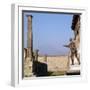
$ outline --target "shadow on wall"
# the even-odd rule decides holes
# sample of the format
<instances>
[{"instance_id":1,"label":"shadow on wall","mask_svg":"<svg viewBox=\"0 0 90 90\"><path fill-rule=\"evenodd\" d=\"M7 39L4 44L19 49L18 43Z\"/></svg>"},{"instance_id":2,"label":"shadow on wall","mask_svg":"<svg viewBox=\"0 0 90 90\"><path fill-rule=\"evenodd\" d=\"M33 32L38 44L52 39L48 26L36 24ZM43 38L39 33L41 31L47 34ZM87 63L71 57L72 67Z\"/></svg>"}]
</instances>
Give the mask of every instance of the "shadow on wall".
<instances>
[{"instance_id":1,"label":"shadow on wall","mask_svg":"<svg viewBox=\"0 0 90 90\"><path fill-rule=\"evenodd\" d=\"M33 61L33 71L34 75L38 76L36 77L41 76L47 76L48 74L47 69L47 65L48 64L37 61Z\"/></svg>"}]
</instances>

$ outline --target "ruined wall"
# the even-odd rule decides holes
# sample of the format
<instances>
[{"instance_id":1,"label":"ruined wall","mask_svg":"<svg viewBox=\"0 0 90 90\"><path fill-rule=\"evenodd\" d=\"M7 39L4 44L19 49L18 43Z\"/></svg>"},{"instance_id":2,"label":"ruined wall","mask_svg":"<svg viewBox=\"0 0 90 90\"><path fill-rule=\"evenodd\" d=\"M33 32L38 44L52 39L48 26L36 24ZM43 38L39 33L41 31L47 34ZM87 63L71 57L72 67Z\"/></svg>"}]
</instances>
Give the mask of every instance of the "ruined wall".
<instances>
[{"instance_id":1,"label":"ruined wall","mask_svg":"<svg viewBox=\"0 0 90 90\"><path fill-rule=\"evenodd\" d=\"M47 60L45 62L45 58L44 60L45 56L41 56L43 57L38 57L38 61L45 63L47 63L48 68L47 66L48 70L49 71L53 71L51 72L56 71L67 71L68 67L69 67L68 62L68 56L47 56Z\"/></svg>"},{"instance_id":2,"label":"ruined wall","mask_svg":"<svg viewBox=\"0 0 90 90\"><path fill-rule=\"evenodd\" d=\"M74 15L72 21L72 23L71 27L74 33L74 38L77 49L81 48L80 47L80 15Z\"/></svg>"},{"instance_id":3,"label":"ruined wall","mask_svg":"<svg viewBox=\"0 0 90 90\"><path fill-rule=\"evenodd\" d=\"M79 48L80 48L80 26L79 28L80 24L80 20L78 18L78 21L76 25L76 30L78 27L78 34L76 35L75 44L76 42L76 47Z\"/></svg>"},{"instance_id":4,"label":"ruined wall","mask_svg":"<svg viewBox=\"0 0 90 90\"><path fill-rule=\"evenodd\" d=\"M80 19L80 15L76 15L77 19L72 22L75 22L76 21L75 27L73 31L74 31L74 36L77 37L73 39L75 39L75 43L77 50L79 59L80 57L80 29L81 31L80 26L81 24Z\"/></svg>"},{"instance_id":5,"label":"ruined wall","mask_svg":"<svg viewBox=\"0 0 90 90\"><path fill-rule=\"evenodd\" d=\"M77 55L80 60L80 15L73 15L71 27L72 31L73 29L74 37L72 37L72 38L75 43L75 44L77 51ZM72 64L71 59L71 53L70 51L68 57L69 55L69 65L71 65ZM74 64L78 64L77 58L75 56L74 59Z\"/></svg>"}]
</instances>

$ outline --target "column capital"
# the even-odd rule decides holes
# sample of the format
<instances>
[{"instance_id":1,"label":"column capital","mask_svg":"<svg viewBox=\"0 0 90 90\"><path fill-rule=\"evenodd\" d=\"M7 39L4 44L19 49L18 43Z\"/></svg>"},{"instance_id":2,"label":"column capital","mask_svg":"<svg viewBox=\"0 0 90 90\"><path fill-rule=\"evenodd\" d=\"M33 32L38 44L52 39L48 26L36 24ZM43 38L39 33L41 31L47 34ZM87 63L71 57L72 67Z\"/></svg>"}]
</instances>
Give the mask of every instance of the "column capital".
<instances>
[{"instance_id":1,"label":"column capital","mask_svg":"<svg viewBox=\"0 0 90 90\"><path fill-rule=\"evenodd\" d=\"M31 15L26 15L27 17L31 16L29 17L34 17Z\"/></svg>"}]
</instances>

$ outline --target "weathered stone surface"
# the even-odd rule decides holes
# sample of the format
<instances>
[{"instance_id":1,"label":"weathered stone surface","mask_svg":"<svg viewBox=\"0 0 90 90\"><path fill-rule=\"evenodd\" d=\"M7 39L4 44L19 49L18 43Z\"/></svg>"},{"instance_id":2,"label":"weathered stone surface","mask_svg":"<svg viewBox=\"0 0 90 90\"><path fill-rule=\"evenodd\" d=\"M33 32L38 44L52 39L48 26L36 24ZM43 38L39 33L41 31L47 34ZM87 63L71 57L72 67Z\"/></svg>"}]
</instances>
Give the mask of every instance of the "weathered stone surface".
<instances>
[{"instance_id":1,"label":"weathered stone surface","mask_svg":"<svg viewBox=\"0 0 90 90\"><path fill-rule=\"evenodd\" d=\"M24 49L24 77L28 77L33 75L33 74L32 71L33 73L32 67L33 69L33 61L32 63L33 57L33 42L32 29L32 16L29 15L27 16L28 20L28 25L27 38L27 47L28 48Z\"/></svg>"},{"instance_id":2,"label":"weathered stone surface","mask_svg":"<svg viewBox=\"0 0 90 90\"><path fill-rule=\"evenodd\" d=\"M34 57L34 61L38 61L38 54L39 50L35 50L33 55Z\"/></svg>"},{"instance_id":3,"label":"weathered stone surface","mask_svg":"<svg viewBox=\"0 0 90 90\"><path fill-rule=\"evenodd\" d=\"M48 70L49 71L53 71L51 72L56 71L67 71L69 67L68 62L68 56L47 56L47 61L45 61L45 56L40 57L39 55L38 60L39 61L45 63L47 63L48 68L47 66Z\"/></svg>"},{"instance_id":4,"label":"weathered stone surface","mask_svg":"<svg viewBox=\"0 0 90 90\"><path fill-rule=\"evenodd\" d=\"M31 58L32 58L33 48L33 41L32 28L32 16L28 15L27 18L28 16L28 26L27 39L27 48L28 48L27 52L27 56Z\"/></svg>"},{"instance_id":5,"label":"weathered stone surface","mask_svg":"<svg viewBox=\"0 0 90 90\"><path fill-rule=\"evenodd\" d=\"M24 61L24 77L28 77L33 75L32 70L32 65L33 65L31 60L30 59L32 58L27 57Z\"/></svg>"},{"instance_id":6,"label":"weathered stone surface","mask_svg":"<svg viewBox=\"0 0 90 90\"><path fill-rule=\"evenodd\" d=\"M72 28L74 32L74 35L75 45L77 49L77 55L79 58L80 61L80 15L74 15L73 17L72 24ZM75 73L80 74L80 69L81 69L79 64L75 56L74 59L74 65L72 65L70 56L71 54L69 52L69 69L66 71L70 74L74 74Z\"/></svg>"}]
</instances>

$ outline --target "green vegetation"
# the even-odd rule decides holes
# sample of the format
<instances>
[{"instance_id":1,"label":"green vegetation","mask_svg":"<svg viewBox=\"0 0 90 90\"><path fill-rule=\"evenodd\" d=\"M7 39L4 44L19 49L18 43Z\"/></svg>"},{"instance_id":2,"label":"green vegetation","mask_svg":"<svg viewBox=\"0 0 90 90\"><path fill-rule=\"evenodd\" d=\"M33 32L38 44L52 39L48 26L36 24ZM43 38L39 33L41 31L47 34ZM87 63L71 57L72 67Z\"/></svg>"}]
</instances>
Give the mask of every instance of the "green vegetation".
<instances>
[{"instance_id":1,"label":"green vegetation","mask_svg":"<svg viewBox=\"0 0 90 90\"><path fill-rule=\"evenodd\" d=\"M59 71L53 72L49 71L48 74L48 76L59 76L67 74L64 72L66 71Z\"/></svg>"}]
</instances>

